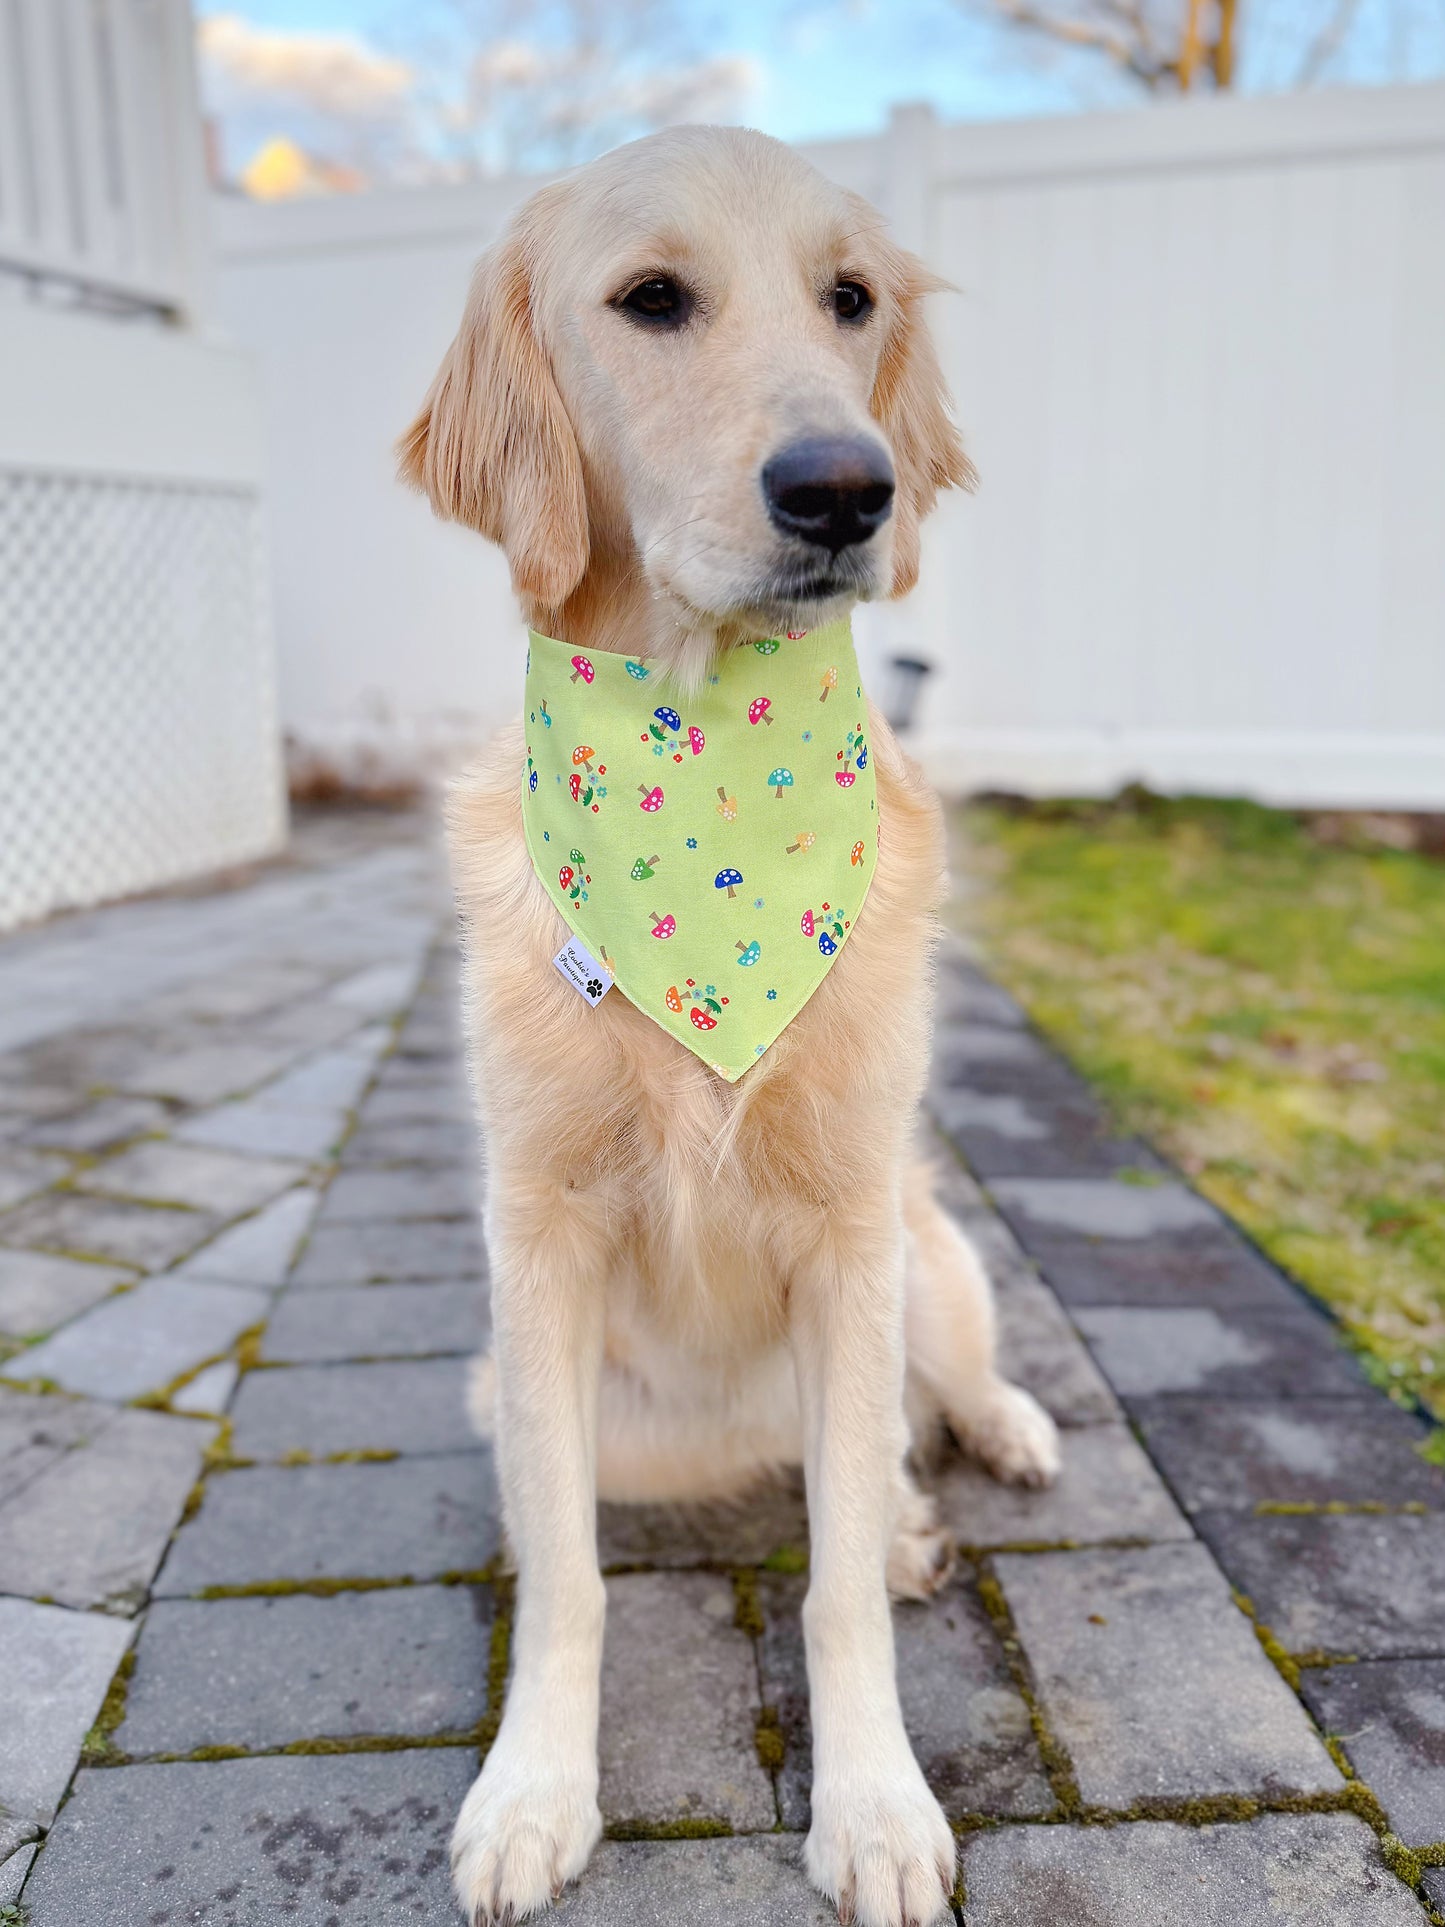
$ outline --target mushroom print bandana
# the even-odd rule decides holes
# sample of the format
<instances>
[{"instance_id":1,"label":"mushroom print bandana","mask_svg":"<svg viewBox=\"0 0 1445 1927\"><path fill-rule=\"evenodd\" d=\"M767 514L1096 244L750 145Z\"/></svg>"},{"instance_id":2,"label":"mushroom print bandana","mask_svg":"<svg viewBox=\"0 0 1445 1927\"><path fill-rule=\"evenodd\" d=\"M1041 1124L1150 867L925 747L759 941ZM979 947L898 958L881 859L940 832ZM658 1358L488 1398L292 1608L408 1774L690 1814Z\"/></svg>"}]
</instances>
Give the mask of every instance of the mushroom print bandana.
<instances>
[{"instance_id":1,"label":"mushroom print bandana","mask_svg":"<svg viewBox=\"0 0 1445 1927\"><path fill-rule=\"evenodd\" d=\"M629 1001L731 1082L739 1078L794 1019L832 966L863 905L877 862L878 814L863 695L847 620L817 630L762 640L724 652L698 695L683 697L656 663L601 651L589 656L532 632L526 690L527 759L522 781L524 827L533 866L563 918Z\"/></svg>"}]
</instances>

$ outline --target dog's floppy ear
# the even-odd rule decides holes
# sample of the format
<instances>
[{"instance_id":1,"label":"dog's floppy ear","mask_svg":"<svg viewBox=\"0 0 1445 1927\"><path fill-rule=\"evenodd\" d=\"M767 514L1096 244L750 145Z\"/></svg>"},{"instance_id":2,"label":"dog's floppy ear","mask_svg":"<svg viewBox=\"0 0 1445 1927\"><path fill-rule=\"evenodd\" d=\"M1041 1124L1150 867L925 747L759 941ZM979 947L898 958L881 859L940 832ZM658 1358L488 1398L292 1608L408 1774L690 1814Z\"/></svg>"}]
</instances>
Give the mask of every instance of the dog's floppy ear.
<instances>
[{"instance_id":1,"label":"dog's floppy ear","mask_svg":"<svg viewBox=\"0 0 1445 1927\"><path fill-rule=\"evenodd\" d=\"M462 323L415 421L397 445L400 479L427 494L437 515L472 527L504 548L516 594L546 609L560 607L585 573L589 552L588 517L580 453L547 357L533 326L531 275L526 233L515 229L482 257L475 271Z\"/></svg>"},{"instance_id":2,"label":"dog's floppy ear","mask_svg":"<svg viewBox=\"0 0 1445 1927\"><path fill-rule=\"evenodd\" d=\"M880 235L885 280L891 297L890 313L871 399L871 412L884 429L893 453L895 472L893 572L890 595L905 595L917 581L920 555L920 525L943 487L974 488L977 478L950 413L950 398L922 310L925 295L948 287L914 255Z\"/></svg>"}]
</instances>

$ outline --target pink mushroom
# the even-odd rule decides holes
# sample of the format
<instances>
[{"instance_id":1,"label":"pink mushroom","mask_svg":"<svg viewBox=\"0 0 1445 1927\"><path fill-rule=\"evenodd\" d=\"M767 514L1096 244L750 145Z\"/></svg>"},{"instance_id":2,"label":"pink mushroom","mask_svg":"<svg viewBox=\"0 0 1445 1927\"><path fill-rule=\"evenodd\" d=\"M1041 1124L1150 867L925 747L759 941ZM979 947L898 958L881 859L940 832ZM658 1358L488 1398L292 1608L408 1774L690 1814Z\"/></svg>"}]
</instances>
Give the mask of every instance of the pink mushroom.
<instances>
[{"instance_id":1,"label":"pink mushroom","mask_svg":"<svg viewBox=\"0 0 1445 1927\"><path fill-rule=\"evenodd\" d=\"M569 681L575 683L579 678L589 685L594 681L595 671L592 662L584 656L578 655L571 659L573 673Z\"/></svg>"},{"instance_id":2,"label":"pink mushroom","mask_svg":"<svg viewBox=\"0 0 1445 1927\"><path fill-rule=\"evenodd\" d=\"M705 745L705 736L703 730L694 725L689 727L687 734L688 743L693 755L697 756L701 753Z\"/></svg>"},{"instance_id":3,"label":"pink mushroom","mask_svg":"<svg viewBox=\"0 0 1445 1927\"><path fill-rule=\"evenodd\" d=\"M849 770L835 771L835 781L842 789L852 788L856 780L855 772Z\"/></svg>"},{"instance_id":4,"label":"pink mushroom","mask_svg":"<svg viewBox=\"0 0 1445 1927\"><path fill-rule=\"evenodd\" d=\"M643 785L637 785L642 799L639 807L646 813L654 813L663 806L664 794L661 787L655 787L649 790Z\"/></svg>"},{"instance_id":5,"label":"pink mushroom","mask_svg":"<svg viewBox=\"0 0 1445 1927\"><path fill-rule=\"evenodd\" d=\"M773 719L770 714L771 700L764 696L756 699L749 705L748 714L748 721L754 726L761 721L771 726Z\"/></svg>"},{"instance_id":6,"label":"pink mushroom","mask_svg":"<svg viewBox=\"0 0 1445 1927\"><path fill-rule=\"evenodd\" d=\"M653 927L650 934L656 938L664 940L671 937L675 933L676 925L674 916L670 914L660 917L655 913L649 913Z\"/></svg>"},{"instance_id":7,"label":"pink mushroom","mask_svg":"<svg viewBox=\"0 0 1445 1927\"><path fill-rule=\"evenodd\" d=\"M814 934L815 926L814 915L810 907L804 911L800 924L801 931L805 936L810 937Z\"/></svg>"}]
</instances>

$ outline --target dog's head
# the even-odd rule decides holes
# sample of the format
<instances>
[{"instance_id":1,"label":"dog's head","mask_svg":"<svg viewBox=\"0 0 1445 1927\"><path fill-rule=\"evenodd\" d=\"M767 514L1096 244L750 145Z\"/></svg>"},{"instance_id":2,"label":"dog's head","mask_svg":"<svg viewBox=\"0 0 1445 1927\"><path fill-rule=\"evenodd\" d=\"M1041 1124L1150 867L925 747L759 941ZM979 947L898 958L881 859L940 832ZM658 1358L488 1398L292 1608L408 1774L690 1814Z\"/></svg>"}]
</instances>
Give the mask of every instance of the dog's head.
<instances>
[{"instance_id":1,"label":"dog's head","mask_svg":"<svg viewBox=\"0 0 1445 1927\"><path fill-rule=\"evenodd\" d=\"M880 217L860 198L833 185L783 144L753 132L695 127L670 130L619 149L531 197L478 267L460 330L401 449L402 477L427 493L438 514L469 525L502 545L530 619L546 628L592 574L642 587L666 637L811 626L858 600L905 592L917 577L920 523L939 489L972 481L920 306L936 280L884 233Z\"/></svg>"}]
</instances>

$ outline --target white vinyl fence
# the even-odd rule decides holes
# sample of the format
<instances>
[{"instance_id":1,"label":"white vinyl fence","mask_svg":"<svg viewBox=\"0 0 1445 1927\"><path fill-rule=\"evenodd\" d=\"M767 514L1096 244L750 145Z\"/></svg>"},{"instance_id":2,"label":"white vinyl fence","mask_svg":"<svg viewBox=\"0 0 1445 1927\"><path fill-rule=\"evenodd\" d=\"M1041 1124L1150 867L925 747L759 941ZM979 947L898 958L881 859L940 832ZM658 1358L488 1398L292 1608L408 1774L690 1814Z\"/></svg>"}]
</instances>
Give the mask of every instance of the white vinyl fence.
<instances>
[{"instance_id":1,"label":"white vinyl fence","mask_svg":"<svg viewBox=\"0 0 1445 1927\"><path fill-rule=\"evenodd\" d=\"M275 849L286 833L274 686L274 650L261 527L262 462L254 374L248 357L208 337L209 222L187 0L0 0L0 930L62 908L136 891Z\"/></svg>"},{"instance_id":2,"label":"white vinyl fence","mask_svg":"<svg viewBox=\"0 0 1445 1927\"><path fill-rule=\"evenodd\" d=\"M821 168L865 193L960 291L937 301L933 320L983 491L946 504L931 526L921 587L905 604L861 614L864 663L882 693L890 654L931 660L914 742L942 788L1101 791L1128 779L1291 801L1445 807L1445 87L1195 103L1051 122L941 127L926 111L902 110L884 136L807 150ZM298 743L345 768L430 772L513 711L520 696L519 631L502 564L477 538L437 525L391 482L390 441L411 415L456 325L471 263L530 184L512 182L223 211L218 299L235 335L258 352L265 372L284 720Z\"/></svg>"}]
</instances>

